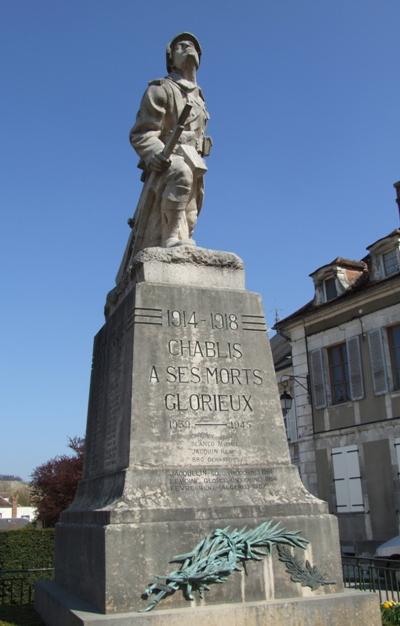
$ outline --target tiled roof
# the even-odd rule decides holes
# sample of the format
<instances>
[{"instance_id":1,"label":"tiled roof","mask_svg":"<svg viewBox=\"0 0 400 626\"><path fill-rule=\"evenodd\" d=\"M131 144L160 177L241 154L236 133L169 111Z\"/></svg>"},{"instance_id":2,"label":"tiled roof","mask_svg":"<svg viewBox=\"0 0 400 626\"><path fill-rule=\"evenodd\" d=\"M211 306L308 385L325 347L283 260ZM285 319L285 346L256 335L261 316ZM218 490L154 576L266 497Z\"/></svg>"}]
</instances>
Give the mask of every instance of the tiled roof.
<instances>
[{"instance_id":1,"label":"tiled roof","mask_svg":"<svg viewBox=\"0 0 400 626\"><path fill-rule=\"evenodd\" d=\"M322 269L326 267L334 266L338 266L349 269L364 270L366 266L364 261L358 261L349 259L342 257L337 257L329 263L321 266L308 275L312 276L318 272Z\"/></svg>"},{"instance_id":2,"label":"tiled roof","mask_svg":"<svg viewBox=\"0 0 400 626\"><path fill-rule=\"evenodd\" d=\"M400 236L400 229L394 229L392 232L385 236L377 240L368 246L367 247L367 251L378 243L386 239L398 235L396 236Z\"/></svg>"}]
</instances>

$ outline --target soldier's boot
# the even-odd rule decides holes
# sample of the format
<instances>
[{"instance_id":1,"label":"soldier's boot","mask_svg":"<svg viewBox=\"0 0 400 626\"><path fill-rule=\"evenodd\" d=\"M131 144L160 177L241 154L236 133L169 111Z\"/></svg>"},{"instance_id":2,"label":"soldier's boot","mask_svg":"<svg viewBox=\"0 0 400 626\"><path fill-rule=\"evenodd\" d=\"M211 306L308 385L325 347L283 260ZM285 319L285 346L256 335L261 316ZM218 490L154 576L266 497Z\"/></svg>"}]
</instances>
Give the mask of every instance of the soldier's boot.
<instances>
[{"instance_id":1,"label":"soldier's boot","mask_svg":"<svg viewBox=\"0 0 400 626\"><path fill-rule=\"evenodd\" d=\"M190 239L187 220L185 211L187 202L178 202L168 199L163 202L162 213L162 241L161 245L164 247L172 247L180 245L194 245L194 241Z\"/></svg>"}]
</instances>

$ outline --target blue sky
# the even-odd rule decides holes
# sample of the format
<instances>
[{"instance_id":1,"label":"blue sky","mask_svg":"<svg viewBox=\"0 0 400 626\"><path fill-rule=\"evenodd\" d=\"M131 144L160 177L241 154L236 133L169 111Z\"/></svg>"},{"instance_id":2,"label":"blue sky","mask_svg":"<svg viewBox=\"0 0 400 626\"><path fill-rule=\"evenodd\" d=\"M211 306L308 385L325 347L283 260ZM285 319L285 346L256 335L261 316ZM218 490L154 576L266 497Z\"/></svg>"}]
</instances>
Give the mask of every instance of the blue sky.
<instances>
[{"instance_id":1,"label":"blue sky","mask_svg":"<svg viewBox=\"0 0 400 626\"><path fill-rule=\"evenodd\" d=\"M311 271L335 257L362 258L366 246L399 225L393 182L400 179L399 146L399 112L400 94L398 29L400 9L399 0L248 0L244 2L155 0L146 3L129 0L17 0L2 3L0 33L2 96L0 100L0 198L3 215L0 250L2 271L1 382L2 447L0 473L16 473L27 479L35 466L65 451L68 435L84 434L93 336L102 324L104 299L113 282L129 232L125 221L133 212L140 190L137 159L127 140L147 80L165 75L164 52L166 42L183 29L195 32L203 45L203 58L198 78L206 96L211 116L209 131L215 141L206 182L206 199L195 236L199 246L234 251L245 260L248 288L262 294L268 320L272 324L276 307L283 318L312 297Z\"/></svg>"}]
</instances>

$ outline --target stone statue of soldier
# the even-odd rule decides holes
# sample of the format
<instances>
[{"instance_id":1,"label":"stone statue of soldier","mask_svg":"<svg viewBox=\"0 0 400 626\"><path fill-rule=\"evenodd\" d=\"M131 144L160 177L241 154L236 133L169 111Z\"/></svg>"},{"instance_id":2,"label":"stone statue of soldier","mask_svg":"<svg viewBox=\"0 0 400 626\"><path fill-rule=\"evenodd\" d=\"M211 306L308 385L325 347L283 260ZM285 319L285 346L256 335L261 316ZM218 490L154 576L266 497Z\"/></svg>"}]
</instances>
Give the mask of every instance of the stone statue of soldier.
<instances>
[{"instance_id":1,"label":"stone statue of soldier","mask_svg":"<svg viewBox=\"0 0 400 626\"><path fill-rule=\"evenodd\" d=\"M202 203L204 192L203 176L207 169L203 157L208 156L212 142L204 133L209 116L203 95L196 81L196 75L201 59L201 46L193 34L184 32L174 37L167 47L166 54L168 77L151 81L142 99L135 124L130 133L130 141L140 158L139 166L143 171L144 188L134 218L129 222L133 229L129 258L145 247L160 246L169 248L180 245L195 245L192 235ZM180 115L188 103L191 109L179 138L169 159L163 156L162 151L178 123ZM143 227L143 213L146 213L146 223ZM137 233L140 228L144 231L139 238Z\"/></svg>"}]
</instances>

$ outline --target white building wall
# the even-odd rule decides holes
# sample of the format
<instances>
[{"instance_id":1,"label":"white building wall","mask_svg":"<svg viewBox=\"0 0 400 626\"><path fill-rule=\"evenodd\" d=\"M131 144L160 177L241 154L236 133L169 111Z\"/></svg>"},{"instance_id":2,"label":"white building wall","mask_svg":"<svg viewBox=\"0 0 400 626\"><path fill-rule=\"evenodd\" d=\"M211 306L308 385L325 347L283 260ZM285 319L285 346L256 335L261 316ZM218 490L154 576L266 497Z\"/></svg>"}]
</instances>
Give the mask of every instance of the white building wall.
<instances>
[{"instance_id":1,"label":"white building wall","mask_svg":"<svg viewBox=\"0 0 400 626\"><path fill-rule=\"evenodd\" d=\"M37 512L35 507L23 506L17 506L17 518L21 518L29 515L29 521L33 521L36 516L36 512ZM0 507L0 519L12 519L12 506L8 507Z\"/></svg>"}]
</instances>

